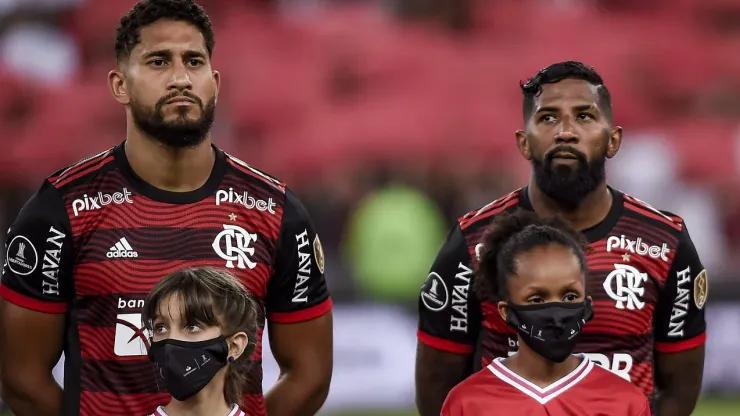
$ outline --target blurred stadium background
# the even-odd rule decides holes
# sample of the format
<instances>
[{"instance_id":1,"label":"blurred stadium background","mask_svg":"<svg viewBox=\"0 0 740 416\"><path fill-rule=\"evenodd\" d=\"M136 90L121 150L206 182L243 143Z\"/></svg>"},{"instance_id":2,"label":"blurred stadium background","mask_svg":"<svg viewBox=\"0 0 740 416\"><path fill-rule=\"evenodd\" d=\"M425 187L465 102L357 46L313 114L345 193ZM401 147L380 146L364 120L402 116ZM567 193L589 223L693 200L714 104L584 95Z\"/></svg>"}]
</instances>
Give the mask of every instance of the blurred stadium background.
<instances>
[{"instance_id":1,"label":"blurred stadium background","mask_svg":"<svg viewBox=\"0 0 740 416\"><path fill-rule=\"evenodd\" d=\"M523 184L529 168L516 152L512 132L521 125L519 81L552 62L576 58L596 67L613 93L616 121L626 129L623 150L608 166L611 183L655 206L684 215L710 276L709 334L704 383L705 396L695 414L705 416L740 414L740 201L740 0L201 0L215 22L217 41L214 64L222 73L223 85L213 137L216 144L290 184L303 199L313 217L324 244L329 282L336 305L335 379L324 412L349 415L412 414L416 295L446 231L456 217ZM118 18L133 4L134 0L0 0L0 228L4 230L47 173L124 140L124 116L107 91L107 73L113 66L113 38ZM268 357L265 366L265 385L272 385L278 372Z\"/></svg>"}]
</instances>

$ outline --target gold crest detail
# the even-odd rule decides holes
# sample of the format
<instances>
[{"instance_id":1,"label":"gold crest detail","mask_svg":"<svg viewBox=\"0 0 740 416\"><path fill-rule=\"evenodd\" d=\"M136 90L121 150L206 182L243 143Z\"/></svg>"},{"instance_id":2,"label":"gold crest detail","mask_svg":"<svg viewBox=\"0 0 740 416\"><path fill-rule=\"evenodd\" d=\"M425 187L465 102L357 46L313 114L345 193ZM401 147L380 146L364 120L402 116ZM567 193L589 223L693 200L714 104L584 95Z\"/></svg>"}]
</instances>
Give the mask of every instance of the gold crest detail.
<instances>
[{"instance_id":1,"label":"gold crest detail","mask_svg":"<svg viewBox=\"0 0 740 416\"><path fill-rule=\"evenodd\" d=\"M693 296L696 307L701 310L704 306L706 302L708 293L708 285L706 269L704 269L697 275L694 281Z\"/></svg>"},{"instance_id":2,"label":"gold crest detail","mask_svg":"<svg viewBox=\"0 0 740 416\"><path fill-rule=\"evenodd\" d=\"M323 275L325 264L325 259L323 249L318 235L317 234L313 242L313 248L315 261L319 270Z\"/></svg>"}]
</instances>

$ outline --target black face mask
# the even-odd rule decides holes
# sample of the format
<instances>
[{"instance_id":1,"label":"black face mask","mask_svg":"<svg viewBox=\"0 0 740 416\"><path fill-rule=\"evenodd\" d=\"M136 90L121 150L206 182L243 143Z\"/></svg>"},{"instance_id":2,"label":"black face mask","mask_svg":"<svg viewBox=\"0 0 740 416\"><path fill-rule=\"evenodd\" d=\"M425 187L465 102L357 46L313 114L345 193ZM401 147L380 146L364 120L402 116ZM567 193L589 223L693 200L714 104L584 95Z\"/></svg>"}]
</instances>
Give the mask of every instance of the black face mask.
<instances>
[{"instance_id":1,"label":"black face mask","mask_svg":"<svg viewBox=\"0 0 740 416\"><path fill-rule=\"evenodd\" d=\"M576 344L586 322L592 319L593 313L591 302L585 301L579 303L559 302L525 305L508 304L507 324L517 330L520 338L535 352L551 361L559 363L564 361L572 352Z\"/></svg>"},{"instance_id":2,"label":"black face mask","mask_svg":"<svg viewBox=\"0 0 740 416\"><path fill-rule=\"evenodd\" d=\"M196 394L209 384L218 371L227 366L228 346L223 336L209 340L194 342L168 339L151 343L148 358L155 363L159 380L163 381L170 394L178 401L184 401Z\"/></svg>"}]
</instances>

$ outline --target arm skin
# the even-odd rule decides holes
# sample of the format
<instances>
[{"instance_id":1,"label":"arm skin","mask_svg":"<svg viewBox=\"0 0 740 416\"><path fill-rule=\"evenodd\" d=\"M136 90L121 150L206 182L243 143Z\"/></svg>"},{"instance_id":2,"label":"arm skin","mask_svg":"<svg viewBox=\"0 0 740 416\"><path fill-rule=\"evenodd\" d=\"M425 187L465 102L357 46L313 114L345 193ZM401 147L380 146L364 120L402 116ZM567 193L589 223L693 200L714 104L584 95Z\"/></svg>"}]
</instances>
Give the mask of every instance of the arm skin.
<instances>
[{"instance_id":1,"label":"arm skin","mask_svg":"<svg viewBox=\"0 0 740 416\"><path fill-rule=\"evenodd\" d=\"M308 416L316 414L327 398L332 375L333 361L333 322L331 312L315 319L303 322L290 324L282 324L270 322L268 331L272 352L280 368L281 372L278 382L266 395L267 413L271 416Z\"/></svg>"},{"instance_id":2,"label":"arm skin","mask_svg":"<svg viewBox=\"0 0 740 416\"><path fill-rule=\"evenodd\" d=\"M33 311L10 303L0 297L0 382L2 398L16 416L62 416L62 390L53 377L52 372L61 355L63 348L63 335L65 316L61 314L51 314Z\"/></svg>"},{"instance_id":3,"label":"arm skin","mask_svg":"<svg viewBox=\"0 0 740 416\"><path fill-rule=\"evenodd\" d=\"M473 369L473 355L456 354L435 349L418 342L417 347L415 376L416 392L416 406L421 416L439 416L446 398L450 390L470 375Z\"/></svg>"},{"instance_id":4,"label":"arm skin","mask_svg":"<svg viewBox=\"0 0 740 416\"><path fill-rule=\"evenodd\" d=\"M701 390L705 353L705 345L696 348L676 353L665 353L655 352L655 380L658 393L656 405L656 416L690 416L696 405Z\"/></svg>"}]
</instances>

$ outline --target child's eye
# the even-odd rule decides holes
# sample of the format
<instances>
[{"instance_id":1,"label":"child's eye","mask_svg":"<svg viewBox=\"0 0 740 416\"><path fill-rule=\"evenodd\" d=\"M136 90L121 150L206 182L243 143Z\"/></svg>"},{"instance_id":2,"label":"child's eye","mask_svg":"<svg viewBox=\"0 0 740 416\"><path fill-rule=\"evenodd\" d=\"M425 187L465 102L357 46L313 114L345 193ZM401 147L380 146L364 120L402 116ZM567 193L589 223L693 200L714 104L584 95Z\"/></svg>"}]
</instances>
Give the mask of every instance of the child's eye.
<instances>
[{"instance_id":1,"label":"child's eye","mask_svg":"<svg viewBox=\"0 0 740 416\"><path fill-rule=\"evenodd\" d=\"M186 328L187 332L197 332L201 330L201 328L197 325L188 325Z\"/></svg>"},{"instance_id":2,"label":"child's eye","mask_svg":"<svg viewBox=\"0 0 740 416\"><path fill-rule=\"evenodd\" d=\"M568 293L570 294L565 295L563 299L565 301L569 302L573 302L577 300L578 299L578 295L573 293Z\"/></svg>"}]
</instances>

